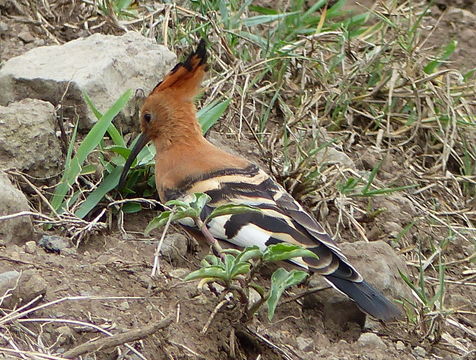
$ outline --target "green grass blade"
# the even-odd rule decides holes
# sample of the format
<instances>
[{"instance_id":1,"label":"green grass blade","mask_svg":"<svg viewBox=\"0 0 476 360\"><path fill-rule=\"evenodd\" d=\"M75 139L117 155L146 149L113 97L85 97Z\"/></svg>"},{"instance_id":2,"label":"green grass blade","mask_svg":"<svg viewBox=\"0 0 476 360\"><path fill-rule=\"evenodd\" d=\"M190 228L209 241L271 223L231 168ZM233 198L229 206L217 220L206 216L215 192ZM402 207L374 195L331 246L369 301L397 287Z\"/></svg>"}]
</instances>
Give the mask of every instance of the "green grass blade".
<instances>
[{"instance_id":1,"label":"green grass blade","mask_svg":"<svg viewBox=\"0 0 476 360\"><path fill-rule=\"evenodd\" d=\"M205 133L214 125L226 110L229 105L231 100L229 99L221 102L217 104L214 102L205 107L201 109L197 112L198 120L202 128L202 132Z\"/></svg>"},{"instance_id":2,"label":"green grass blade","mask_svg":"<svg viewBox=\"0 0 476 360\"><path fill-rule=\"evenodd\" d=\"M275 21L290 16L299 14L300 12L296 11L296 12L285 13L281 14L267 15L259 15L245 19L243 20L243 24L250 27L260 25L266 23Z\"/></svg>"},{"instance_id":3,"label":"green grass blade","mask_svg":"<svg viewBox=\"0 0 476 360\"><path fill-rule=\"evenodd\" d=\"M117 185L122 171L122 167L116 167L112 173L108 174L97 188L93 191L88 196L75 213L76 217L83 218L88 215L91 210L99 203L108 192L114 189Z\"/></svg>"},{"instance_id":4,"label":"green grass blade","mask_svg":"<svg viewBox=\"0 0 476 360\"><path fill-rule=\"evenodd\" d=\"M76 154L72 159L68 166L66 168L60 183L56 188L51 203L55 210L60 210L69 187L75 182L81 171L81 167L87 157L98 145L102 140L105 133L109 127L112 121L128 102L132 94L132 90L127 90L100 119L91 129L79 146Z\"/></svg>"},{"instance_id":5,"label":"green grass blade","mask_svg":"<svg viewBox=\"0 0 476 360\"><path fill-rule=\"evenodd\" d=\"M56 210L58 210L67 192L68 192L69 186L66 181L66 177L67 175L66 171L65 171L60 182L56 187L51 203L52 207ZM71 164L72 156L73 151L77 136L78 122L77 122L74 128L70 141L67 152L65 162L65 166L64 164L65 169L69 169Z\"/></svg>"},{"instance_id":6,"label":"green grass blade","mask_svg":"<svg viewBox=\"0 0 476 360\"><path fill-rule=\"evenodd\" d=\"M111 122L111 124L107 131L113 141L115 145L125 147L125 143L123 138L122 136L115 126ZM103 116L103 115L97 108L93 103L91 99L87 93L83 92L82 94L88 106L91 110L97 119L100 120Z\"/></svg>"},{"instance_id":7,"label":"green grass blade","mask_svg":"<svg viewBox=\"0 0 476 360\"><path fill-rule=\"evenodd\" d=\"M424 68L424 72L428 74L430 74L436 71L436 70L444 61L448 60L450 56L454 53L457 47L457 42L456 40L452 40L451 42L444 47L443 52L438 58L428 63Z\"/></svg>"}]
</instances>

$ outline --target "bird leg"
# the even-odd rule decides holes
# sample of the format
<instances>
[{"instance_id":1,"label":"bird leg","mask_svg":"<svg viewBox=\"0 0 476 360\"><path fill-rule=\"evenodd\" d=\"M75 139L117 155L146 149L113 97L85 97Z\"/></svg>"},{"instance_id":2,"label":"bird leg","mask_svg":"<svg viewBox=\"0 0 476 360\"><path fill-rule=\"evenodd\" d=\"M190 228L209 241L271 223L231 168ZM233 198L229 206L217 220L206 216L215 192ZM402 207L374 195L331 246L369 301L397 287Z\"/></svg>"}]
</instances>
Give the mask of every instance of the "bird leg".
<instances>
[{"instance_id":1,"label":"bird leg","mask_svg":"<svg viewBox=\"0 0 476 360\"><path fill-rule=\"evenodd\" d=\"M216 255L220 256L221 259L225 258L224 257L223 249L221 247L219 243L213 236L208 229L206 225L202 223L199 227L201 231L208 243L209 243L216 254Z\"/></svg>"}]
</instances>

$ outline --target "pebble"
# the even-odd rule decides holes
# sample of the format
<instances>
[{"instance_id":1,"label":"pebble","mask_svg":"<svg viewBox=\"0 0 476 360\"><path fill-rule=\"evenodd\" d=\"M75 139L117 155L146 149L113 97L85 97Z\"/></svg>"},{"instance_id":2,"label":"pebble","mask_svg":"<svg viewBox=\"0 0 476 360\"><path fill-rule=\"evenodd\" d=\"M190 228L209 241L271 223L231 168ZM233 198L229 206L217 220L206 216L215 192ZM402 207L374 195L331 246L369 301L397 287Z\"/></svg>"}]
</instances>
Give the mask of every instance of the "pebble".
<instances>
[{"instance_id":1,"label":"pebble","mask_svg":"<svg viewBox=\"0 0 476 360\"><path fill-rule=\"evenodd\" d=\"M36 270L29 269L21 272L15 271L10 271L0 274L0 296L2 296L8 292L11 296L5 298L2 302L2 307L11 308L24 304L34 299L38 301L45 295L47 287L46 281L44 280Z\"/></svg>"},{"instance_id":2,"label":"pebble","mask_svg":"<svg viewBox=\"0 0 476 360\"><path fill-rule=\"evenodd\" d=\"M71 344L74 341L76 333L73 329L67 326L59 326L55 331L55 332L57 336L57 340L59 345Z\"/></svg>"},{"instance_id":3,"label":"pebble","mask_svg":"<svg viewBox=\"0 0 476 360\"><path fill-rule=\"evenodd\" d=\"M55 235L43 235L37 244L41 247L45 249L45 251L59 253L65 249L71 247L70 243L68 239L64 237Z\"/></svg>"},{"instance_id":4,"label":"pebble","mask_svg":"<svg viewBox=\"0 0 476 360\"><path fill-rule=\"evenodd\" d=\"M0 35L6 34L8 32L9 28L8 24L7 24L4 22L0 21Z\"/></svg>"},{"instance_id":5,"label":"pebble","mask_svg":"<svg viewBox=\"0 0 476 360\"><path fill-rule=\"evenodd\" d=\"M424 358L426 355L426 350L423 348L419 346L417 346L413 349L413 353L417 356Z\"/></svg>"},{"instance_id":6,"label":"pebble","mask_svg":"<svg viewBox=\"0 0 476 360\"><path fill-rule=\"evenodd\" d=\"M373 347L382 349L386 349L387 347L380 337L373 333L363 333L361 335L357 341L358 344L365 347Z\"/></svg>"},{"instance_id":7,"label":"pebble","mask_svg":"<svg viewBox=\"0 0 476 360\"><path fill-rule=\"evenodd\" d=\"M180 263L183 259L187 253L188 247L188 242L187 238L183 235L178 233L174 233L166 236L162 244L160 252L165 258L170 260L173 263Z\"/></svg>"},{"instance_id":8,"label":"pebble","mask_svg":"<svg viewBox=\"0 0 476 360\"><path fill-rule=\"evenodd\" d=\"M302 337L300 336L296 338L297 345L299 349L300 350L306 352L312 351L313 349L313 340L310 338Z\"/></svg>"},{"instance_id":9,"label":"pebble","mask_svg":"<svg viewBox=\"0 0 476 360\"><path fill-rule=\"evenodd\" d=\"M118 309L122 311L125 311L129 309L130 307L128 302L126 301L122 302L118 304Z\"/></svg>"},{"instance_id":10,"label":"pebble","mask_svg":"<svg viewBox=\"0 0 476 360\"><path fill-rule=\"evenodd\" d=\"M169 275L173 278L183 279L191 272L189 269L183 268L175 268L169 272Z\"/></svg>"},{"instance_id":11,"label":"pebble","mask_svg":"<svg viewBox=\"0 0 476 360\"><path fill-rule=\"evenodd\" d=\"M37 247L36 246L36 242L34 241L29 241L25 243L24 247L24 251L29 254L35 254L36 252Z\"/></svg>"},{"instance_id":12,"label":"pebble","mask_svg":"<svg viewBox=\"0 0 476 360\"><path fill-rule=\"evenodd\" d=\"M22 31L17 35L19 39L23 41L25 43L29 43L34 41L35 39L32 34L28 31Z\"/></svg>"},{"instance_id":13,"label":"pebble","mask_svg":"<svg viewBox=\"0 0 476 360\"><path fill-rule=\"evenodd\" d=\"M77 255L77 249L75 247L72 247L68 248L63 248L65 249L61 250L61 254L65 256L73 256Z\"/></svg>"},{"instance_id":14,"label":"pebble","mask_svg":"<svg viewBox=\"0 0 476 360\"><path fill-rule=\"evenodd\" d=\"M397 341L395 347L396 345L396 349L399 351L403 351L405 348L405 344L401 341Z\"/></svg>"}]
</instances>

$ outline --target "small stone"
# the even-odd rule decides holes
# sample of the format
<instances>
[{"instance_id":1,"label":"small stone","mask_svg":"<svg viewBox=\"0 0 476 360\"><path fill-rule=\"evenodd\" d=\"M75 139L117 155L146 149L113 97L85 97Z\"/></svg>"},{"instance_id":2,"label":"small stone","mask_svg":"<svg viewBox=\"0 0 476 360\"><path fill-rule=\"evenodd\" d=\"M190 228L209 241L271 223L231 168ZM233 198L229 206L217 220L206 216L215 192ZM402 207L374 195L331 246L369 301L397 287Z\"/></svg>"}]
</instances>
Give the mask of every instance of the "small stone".
<instances>
[{"instance_id":1,"label":"small stone","mask_svg":"<svg viewBox=\"0 0 476 360\"><path fill-rule=\"evenodd\" d=\"M297 345L299 350L306 352L312 351L313 349L313 340L310 338L302 337L300 336L296 338Z\"/></svg>"},{"instance_id":2,"label":"small stone","mask_svg":"<svg viewBox=\"0 0 476 360\"><path fill-rule=\"evenodd\" d=\"M119 303L118 308L119 310L124 311L128 310L130 307L129 303L126 301Z\"/></svg>"},{"instance_id":3,"label":"small stone","mask_svg":"<svg viewBox=\"0 0 476 360\"><path fill-rule=\"evenodd\" d=\"M403 229L401 225L395 222L389 221L388 221L383 224L383 226L384 230L388 237L389 236L395 238L403 231Z\"/></svg>"},{"instance_id":4,"label":"small stone","mask_svg":"<svg viewBox=\"0 0 476 360\"><path fill-rule=\"evenodd\" d=\"M29 210L28 200L25 195L12 184L5 172L0 171L0 216L7 215ZM3 244L23 244L27 241L31 240L33 236L33 226L29 216L21 216L6 220L0 221L0 238ZM0 170L4 165L4 154L1 150L4 138L3 136L5 130L1 124L1 121L4 121L2 110L0 106L0 163ZM7 157L13 155L10 155L15 153L10 153Z\"/></svg>"},{"instance_id":5,"label":"small stone","mask_svg":"<svg viewBox=\"0 0 476 360\"><path fill-rule=\"evenodd\" d=\"M183 279L190 273L190 271L189 269L181 268L175 268L169 272L169 275L174 278Z\"/></svg>"},{"instance_id":6,"label":"small stone","mask_svg":"<svg viewBox=\"0 0 476 360\"><path fill-rule=\"evenodd\" d=\"M36 242L34 241L29 241L25 243L24 247L24 251L29 254L35 254L36 252L37 247L36 246Z\"/></svg>"},{"instance_id":7,"label":"small stone","mask_svg":"<svg viewBox=\"0 0 476 360\"><path fill-rule=\"evenodd\" d=\"M61 254L64 256L73 256L77 255L77 249L74 247L71 247L67 248L63 248L65 249L61 250Z\"/></svg>"},{"instance_id":8,"label":"small stone","mask_svg":"<svg viewBox=\"0 0 476 360\"><path fill-rule=\"evenodd\" d=\"M7 25L5 22L0 21L0 36L7 33L9 29L8 23Z\"/></svg>"},{"instance_id":9,"label":"small stone","mask_svg":"<svg viewBox=\"0 0 476 360\"><path fill-rule=\"evenodd\" d=\"M160 251L162 255L172 263L174 264L178 264L182 262L187 252L188 248L188 239L183 235L178 233L174 233L166 236L164 240Z\"/></svg>"},{"instance_id":10,"label":"small stone","mask_svg":"<svg viewBox=\"0 0 476 360\"><path fill-rule=\"evenodd\" d=\"M416 356L424 358L426 355L426 350L423 348L419 346L416 346L413 350L413 352Z\"/></svg>"},{"instance_id":11,"label":"small stone","mask_svg":"<svg viewBox=\"0 0 476 360\"><path fill-rule=\"evenodd\" d=\"M359 338L357 341L358 344L364 347L368 347L373 348L371 347L382 349L386 349L387 347L380 337L373 333L363 333Z\"/></svg>"},{"instance_id":12,"label":"small stone","mask_svg":"<svg viewBox=\"0 0 476 360\"><path fill-rule=\"evenodd\" d=\"M401 341L397 341L395 347L396 345L396 349L399 351L401 351L405 350L405 344Z\"/></svg>"},{"instance_id":13,"label":"small stone","mask_svg":"<svg viewBox=\"0 0 476 360\"><path fill-rule=\"evenodd\" d=\"M38 243L39 246L45 249L45 251L59 253L65 249L72 246L67 238L55 235L43 235Z\"/></svg>"},{"instance_id":14,"label":"small stone","mask_svg":"<svg viewBox=\"0 0 476 360\"><path fill-rule=\"evenodd\" d=\"M62 345L71 344L75 340L76 332L71 328L67 326L61 326L56 329L55 332L57 336L58 345Z\"/></svg>"},{"instance_id":15,"label":"small stone","mask_svg":"<svg viewBox=\"0 0 476 360\"><path fill-rule=\"evenodd\" d=\"M29 302L35 299L40 300L42 296L46 293L47 283L36 270L27 270L22 272L14 271L10 271L0 274L0 297L7 295L11 296L5 297L2 303L2 307L9 308L13 308Z\"/></svg>"},{"instance_id":16,"label":"small stone","mask_svg":"<svg viewBox=\"0 0 476 360\"><path fill-rule=\"evenodd\" d=\"M23 31L18 34L18 38L21 40L25 43L29 43L34 41L35 39L29 31Z\"/></svg>"}]
</instances>

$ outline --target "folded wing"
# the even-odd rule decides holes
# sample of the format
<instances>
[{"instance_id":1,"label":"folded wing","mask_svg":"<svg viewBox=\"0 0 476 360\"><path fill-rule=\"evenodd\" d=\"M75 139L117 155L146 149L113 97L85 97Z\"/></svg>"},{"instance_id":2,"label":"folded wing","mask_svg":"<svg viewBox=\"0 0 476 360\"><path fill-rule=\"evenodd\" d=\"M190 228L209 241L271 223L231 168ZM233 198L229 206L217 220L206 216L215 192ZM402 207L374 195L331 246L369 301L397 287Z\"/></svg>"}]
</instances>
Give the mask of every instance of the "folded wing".
<instances>
[{"instance_id":1,"label":"folded wing","mask_svg":"<svg viewBox=\"0 0 476 360\"><path fill-rule=\"evenodd\" d=\"M269 245L284 242L298 245L314 252L319 258L299 258L292 261L299 266L322 275L336 288L354 300L364 311L377 318L387 320L397 317L400 310L379 292L369 285L349 262L337 245L318 223L279 185L255 165L250 165L243 169L225 169L184 180L177 189L166 193L167 199L180 197L199 192L207 193L212 199L205 212L209 213L211 209L223 204L247 204L258 208L262 211L221 216L213 219L208 224L209 231L217 238L241 247L257 245L262 249Z\"/></svg>"}]
</instances>

